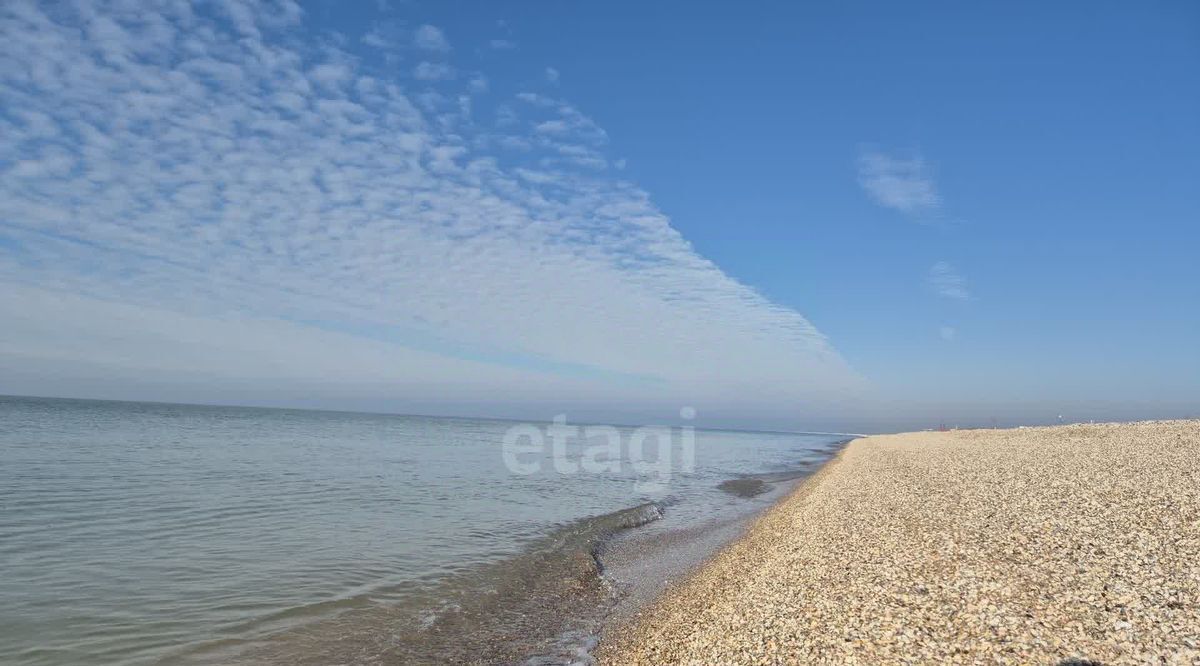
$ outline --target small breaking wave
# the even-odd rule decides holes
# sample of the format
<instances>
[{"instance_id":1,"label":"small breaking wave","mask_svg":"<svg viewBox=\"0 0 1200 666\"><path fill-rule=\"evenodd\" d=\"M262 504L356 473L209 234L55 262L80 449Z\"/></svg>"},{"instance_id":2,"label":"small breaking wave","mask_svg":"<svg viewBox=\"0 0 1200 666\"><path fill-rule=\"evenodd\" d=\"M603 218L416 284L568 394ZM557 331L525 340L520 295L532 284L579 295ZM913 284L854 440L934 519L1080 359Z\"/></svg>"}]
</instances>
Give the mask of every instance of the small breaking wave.
<instances>
[{"instance_id":1,"label":"small breaking wave","mask_svg":"<svg viewBox=\"0 0 1200 666\"><path fill-rule=\"evenodd\" d=\"M386 604L374 604L277 634L265 645L245 655L244 663L297 664L354 663L367 664L487 663L494 664L547 663L588 663L596 626L618 598L604 576L598 553L605 542L616 534L659 520L665 515L662 503L646 503L629 508L572 522L531 543L521 554L445 580L424 597L429 601L420 608L399 608Z\"/></svg>"},{"instance_id":2,"label":"small breaking wave","mask_svg":"<svg viewBox=\"0 0 1200 666\"><path fill-rule=\"evenodd\" d=\"M773 484L806 478L816 470L819 464L825 461L830 455L835 454L845 447L853 439L845 439L818 450L823 454L820 460L806 461L786 470L749 475L745 475L723 481L717 485L718 489L741 498L751 498L762 494L770 490Z\"/></svg>"}]
</instances>

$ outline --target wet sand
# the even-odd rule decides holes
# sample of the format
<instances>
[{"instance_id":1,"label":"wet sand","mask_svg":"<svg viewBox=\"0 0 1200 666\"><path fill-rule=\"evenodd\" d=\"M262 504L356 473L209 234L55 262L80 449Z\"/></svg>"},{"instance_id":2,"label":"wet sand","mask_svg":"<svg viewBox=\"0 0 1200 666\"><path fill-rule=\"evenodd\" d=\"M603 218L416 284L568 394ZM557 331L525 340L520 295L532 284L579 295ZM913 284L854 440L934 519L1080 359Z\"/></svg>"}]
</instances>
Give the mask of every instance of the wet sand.
<instances>
[{"instance_id":1,"label":"wet sand","mask_svg":"<svg viewBox=\"0 0 1200 666\"><path fill-rule=\"evenodd\" d=\"M754 518L790 492L796 486L796 479L765 484L763 490L749 497L735 493L745 504L737 512L725 511L722 518L686 527L661 530L653 528L626 531L604 545L597 557L603 566L606 580L613 586L616 602L603 624L604 634L623 632L640 611L666 591L673 582L681 580L703 564L723 547L744 535Z\"/></svg>"},{"instance_id":2,"label":"wet sand","mask_svg":"<svg viewBox=\"0 0 1200 666\"><path fill-rule=\"evenodd\" d=\"M842 454L766 513L739 539L639 613L628 630L607 633L597 655L604 664L756 663L1081 663L1200 663L1200 420L875 436L852 442Z\"/></svg>"}]
</instances>

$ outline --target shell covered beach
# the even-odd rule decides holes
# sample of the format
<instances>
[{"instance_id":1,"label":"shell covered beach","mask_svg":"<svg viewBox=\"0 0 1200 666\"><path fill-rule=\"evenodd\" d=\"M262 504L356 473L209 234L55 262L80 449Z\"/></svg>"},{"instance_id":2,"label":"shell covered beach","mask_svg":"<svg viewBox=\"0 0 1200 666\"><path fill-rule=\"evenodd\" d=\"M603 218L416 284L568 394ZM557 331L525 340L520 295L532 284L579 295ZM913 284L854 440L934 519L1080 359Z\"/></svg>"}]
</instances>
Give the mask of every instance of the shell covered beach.
<instances>
[{"instance_id":1,"label":"shell covered beach","mask_svg":"<svg viewBox=\"0 0 1200 666\"><path fill-rule=\"evenodd\" d=\"M598 656L610 664L945 663L1200 663L1200 421L1151 422L901 434L869 437L852 442L840 456L756 521L749 531L623 627L610 630Z\"/></svg>"}]
</instances>

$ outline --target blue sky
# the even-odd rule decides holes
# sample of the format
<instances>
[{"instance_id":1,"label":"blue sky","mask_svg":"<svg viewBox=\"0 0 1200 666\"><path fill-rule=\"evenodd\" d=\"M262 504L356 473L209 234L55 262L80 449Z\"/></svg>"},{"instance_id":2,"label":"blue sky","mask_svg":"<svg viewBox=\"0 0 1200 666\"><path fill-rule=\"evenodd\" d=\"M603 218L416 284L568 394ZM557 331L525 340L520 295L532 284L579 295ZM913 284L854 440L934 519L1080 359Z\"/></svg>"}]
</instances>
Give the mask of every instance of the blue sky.
<instances>
[{"instance_id":1,"label":"blue sky","mask_svg":"<svg viewBox=\"0 0 1200 666\"><path fill-rule=\"evenodd\" d=\"M0 310L10 322L0 334L0 392L540 417L563 411L581 418L654 421L690 405L713 423L768 427L876 426L1008 422L1195 414L1200 403L1200 230L1200 10L1194 3L818 4L474 3L260 3L231 0L194 5L84 4L78 10L14 2L1 9L0 111Z\"/></svg>"}]
</instances>

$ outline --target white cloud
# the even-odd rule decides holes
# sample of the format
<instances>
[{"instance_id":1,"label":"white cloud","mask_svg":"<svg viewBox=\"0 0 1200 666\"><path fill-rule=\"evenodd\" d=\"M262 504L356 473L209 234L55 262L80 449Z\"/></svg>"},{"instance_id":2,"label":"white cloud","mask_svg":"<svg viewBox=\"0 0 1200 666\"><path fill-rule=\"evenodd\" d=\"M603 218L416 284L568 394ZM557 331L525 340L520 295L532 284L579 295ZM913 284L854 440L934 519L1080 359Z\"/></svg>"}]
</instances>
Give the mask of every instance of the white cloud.
<instances>
[{"instance_id":1,"label":"white cloud","mask_svg":"<svg viewBox=\"0 0 1200 666\"><path fill-rule=\"evenodd\" d=\"M264 394L303 385L315 395L325 390L413 399L431 395L477 404L497 395L525 401L605 401L615 404L689 404L710 413L753 407L792 415L797 404L860 386L861 381L803 315L770 302L698 254L636 185L604 176L606 133L567 101L526 94L502 131L470 121L463 91L411 95L408 80L379 77L359 66L351 55L317 40L308 48L292 29L302 13L286 0L273 10L236 2L237 22L214 19L175 2L139 3L136 11L82 3L47 11L31 0L8 0L0 11L0 167L0 370L6 391L21 391L13 377L66 383L104 376L131 386L142 376L196 387L252 386ZM107 16L103 40L91 36L91 16ZM500 146L523 147L514 165ZM554 133L534 128L557 120Z\"/></svg>"},{"instance_id":2,"label":"white cloud","mask_svg":"<svg viewBox=\"0 0 1200 666\"><path fill-rule=\"evenodd\" d=\"M456 72L453 67L444 63L433 63L425 61L418 64L414 69L413 76L419 80L428 81L452 79Z\"/></svg>"},{"instance_id":3,"label":"white cloud","mask_svg":"<svg viewBox=\"0 0 1200 666\"><path fill-rule=\"evenodd\" d=\"M566 134L570 129L566 121L559 119L539 122L535 127L535 131L546 134Z\"/></svg>"},{"instance_id":4,"label":"white cloud","mask_svg":"<svg viewBox=\"0 0 1200 666\"><path fill-rule=\"evenodd\" d=\"M930 268L927 277L928 285L940 296L951 299L965 301L971 298L966 279L956 271L955 267L944 261L939 261Z\"/></svg>"},{"instance_id":5,"label":"white cloud","mask_svg":"<svg viewBox=\"0 0 1200 666\"><path fill-rule=\"evenodd\" d=\"M877 152L867 152L859 157L859 183L873 200L880 205L911 215L925 214L938 210L942 202L922 158L900 159Z\"/></svg>"},{"instance_id":6,"label":"white cloud","mask_svg":"<svg viewBox=\"0 0 1200 666\"><path fill-rule=\"evenodd\" d=\"M946 341L953 341L957 335L957 331L954 327L948 326L941 326L939 330L939 334L942 339Z\"/></svg>"},{"instance_id":7,"label":"white cloud","mask_svg":"<svg viewBox=\"0 0 1200 666\"><path fill-rule=\"evenodd\" d=\"M557 83L559 80L560 74L558 70L552 67L547 67L545 71L545 75L548 82L553 83Z\"/></svg>"},{"instance_id":8,"label":"white cloud","mask_svg":"<svg viewBox=\"0 0 1200 666\"><path fill-rule=\"evenodd\" d=\"M342 64L338 63L322 63L312 68L309 72L309 79L319 84L330 88L339 86L349 81L353 75L349 68Z\"/></svg>"},{"instance_id":9,"label":"white cloud","mask_svg":"<svg viewBox=\"0 0 1200 666\"><path fill-rule=\"evenodd\" d=\"M493 39L488 43L494 50L508 50L516 48L516 43L506 39Z\"/></svg>"},{"instance_id":10,"label":"white cloud","mask_svg":"<svg viewBox=\"0 0 1200 666\"><path fill-rule=\"evenodd\" d=\"M370 28L360 39L361 43L378 50L382 52L384 61L388 66L394 66L405 58L405 50L409 47L413 34L412 30L401 21L390 19L386 19L374 23Z\"/></svg>"},{"instance_id":11,"label":"white cloud","mask_svg":"<svg viewBox=\"0 0 1200 666\"><path fill-rule=\"evenodd\" d=\"M607 133L590 118L569 103L547 96L535 93L524 92L517 95L517 99L531 106L549 119L533 120L534 131L544 137L560 137L570 136L580 141L594 145L606 144L608 140ZM551 142L545 145L556 145L552 139L544 139Z\"/></svg>"},{"instance_id":12,"label":"white cloud","mask_svg":"<svg viewBox=\"0 0 1200 666\"><path fill-rule=\"evenodd\" d=\"M432 25L422 25L415 31L413 41L416 47L423 50L437 52L448 52L451 47L442 30Z\"/></svg>"},{"instance_id":13,"label":"white cloud","mask_svg":"<svg viewBox=\"0 0 1200 666\"><path fill-rule=\"evenodd\" d=\"M365 33L361 39L362 43L375 48L385 49L391 47L392 43L377 29L373 29Z\"/></svg>"}]
</instances>

